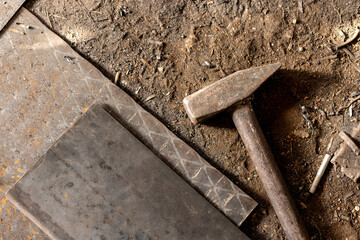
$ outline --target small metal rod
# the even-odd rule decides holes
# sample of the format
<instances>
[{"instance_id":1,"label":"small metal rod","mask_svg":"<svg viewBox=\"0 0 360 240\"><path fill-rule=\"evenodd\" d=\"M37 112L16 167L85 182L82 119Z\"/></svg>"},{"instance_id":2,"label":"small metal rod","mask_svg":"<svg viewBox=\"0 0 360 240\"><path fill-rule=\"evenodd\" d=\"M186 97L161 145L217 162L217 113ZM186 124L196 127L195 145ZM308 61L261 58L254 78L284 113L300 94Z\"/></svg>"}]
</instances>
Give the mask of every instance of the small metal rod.
<instances>
[{"instance_id":1,"label":"small metal rod","mask_svg":"<svg viewBox=\"0 0 360 240\"><path fill-rule=\"evenodd\" d=\"M332 137L327 147L326 153L324 157L317 173L309 191L311 193L315 193L315 192L320 181L325 171L327 166L331 159L332 154L329 154L332 144L334 139Z\"/></svg>"},{"instance_id":2,"label":"small metal rod","mask_svg":"<svg viewBox=\"0 0 360 240\"><path fill-rule=\"evenodd\" d=\"M339 133L339 137L353 150L351 151L354 151L356 155L360 155L360 149L350 136L347 136L349 135L342 131Z\"/></svg>"},{"instance_id":3,"label":"small metal rod","mask_svg":"<svg viewBox=\"0 0 360 240\"><path fill-rule=\"evenodd\" d=\"M326 152L329 153L331 149L334 139L335 138L331 138L331 139L327 147Z\"/></svg>"}]
</instances>

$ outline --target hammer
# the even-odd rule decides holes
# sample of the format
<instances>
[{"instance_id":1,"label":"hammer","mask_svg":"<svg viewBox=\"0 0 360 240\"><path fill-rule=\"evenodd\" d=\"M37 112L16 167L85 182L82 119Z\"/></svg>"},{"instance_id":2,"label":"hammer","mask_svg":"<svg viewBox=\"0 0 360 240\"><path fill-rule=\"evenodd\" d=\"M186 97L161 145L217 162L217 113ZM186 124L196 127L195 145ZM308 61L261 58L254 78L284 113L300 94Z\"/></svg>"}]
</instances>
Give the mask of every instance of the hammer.
<instances>
[{"instance_id":1,"label":"hammer","mask_svg":"<svg viewBox=\"0 0 360 240\"><path fill-rule=\"evenodd\" d=\"M288 239L292 240L303 239L309 239L308 235L278 167L259 125L251 105L249 96L276 71L281 67L281 62L267 65L238 71L196 92L184 98L183 103L188 115L193 123L196 124L221 112L227 109L231 111L233 121L244 143L253 162L273 207Z\"/></svg>"}]
</instances>

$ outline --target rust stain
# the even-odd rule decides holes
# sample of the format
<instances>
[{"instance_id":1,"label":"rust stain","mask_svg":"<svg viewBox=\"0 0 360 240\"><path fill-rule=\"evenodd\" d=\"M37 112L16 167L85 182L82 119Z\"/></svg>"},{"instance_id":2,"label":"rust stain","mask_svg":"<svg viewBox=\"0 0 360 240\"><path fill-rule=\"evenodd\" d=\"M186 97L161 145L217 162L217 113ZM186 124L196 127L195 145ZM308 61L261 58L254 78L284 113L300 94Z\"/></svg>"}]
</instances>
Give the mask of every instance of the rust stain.
<instances>
[{"instance_id":1,"label":"rust stain","mask_svg":"<svg viewBox=\"0 0 360 240\"><path fill-rule=\"evenodd\" d=\"M26 130L27 133L30 134L34 135L35 134L39 131L38 130L37 128L28 127Z\"/></svg>"},{"instance_id":2,"label":"rust stain","mask_svg":"<svg viewBox=\"0 0 360 240\"><path fill-rule=\"evenodd\" d=\"M6 162L2 164L2 171L4 171L8 166L8 164Z\"/></svg>"},{"instance_id":3,"label":"rust stain","mask_svg":"<svg viewBox=\"0 0 360 240\"><path fill-rule=\"evenodd\" d=\"M33 226L31 223L22 212L18 210L15 206L11 205L7 205L7 200L9 200L5 197L0 200L0 214L3 210L9 218L13 221L17 221L18 222L22 220L25 224L22 226L17 226L16 230L20 233L24 233L23 238L20 239L41 239L45 236L39 232L40 230L37 226ZM7 224L9 225L4 226L4 231L0 231L0 240L5 239L16 239L10 237L9 234L12 236L13 229L11 224Z\"/></svg>"},{"instance_id":4,"label":"rust stain","mask_svg":"<svg viewBox=\"0 0 360 240\"><path fill-rule=\"evenodd\" d=\"M68 200L68 194L65 194L65 199Z\"/></svg>"},{"instance_id":5,"label":"rust stain","mask_svg":"<svg viewBox=\"0 0 360 240\"><path fill-rule=\"evenodd\" d=\"M87 105L83 108L82 112L83 112L87 111L89 107Z\"/></svg>"},{"instance_id":6,"label":"rust stain","mask_svg":"<svg viewBox=\"0 0 360 240\"><path fill-rule=\"evenodd\" d=\"M15 163L15 165L19 163L20 160L16 160Z\"/></svg>"},{"instance_id":7,"label":"rust stain","mask_svg":"<svg viewBox=\"0 0 360 240\"><path fill-rule=\"evenodd\" d=\"M19 178L22 176L18 175L15 177Z\"/></svg>"},{"instance_id":8,"label":"rust stain","mask_svg":"<svg viewBox=\"0 0 360 240\"><path fill-rule=\"evenodd\" d=\"M23 35L27 35L25 33L19 30L13 28L9 28L9 32L10 31L22 34Z\"/></svg>"},{"instance_id":9,"label":"rust stain","mask_svg":"<svg viewBox=\"0 0 360 240\"><path fill-rule=\"evenodd\" d=\"M40 141L38 139L36 142L36 145L40 145Z\"/></svg>"},{"instance_id":10,"label":"rust stain","mask_svg":"<svg viewBox=\"0 0 360 240\"><path fill-rule=\"evenodd\" d=\"M37 81L31 81L31 85L33 88L37 85Z\"/></svg>"},{"instance_id":11,"label":"rust stain","mask_svg":"<svg viewBox=\"0 0 360 240\"><path fill-rule=\"evenodd\" d=\"M7 230L5 231L4 235L8 233L10 231L11 227L12 226L8 226Z\"/></svg>"},{"instance_id":12,"label":"rust stain","mask_svg":"<svg viewBox=\"0 0 360 240\"><path fill-rule=\"evenodd\" d=\"M6 200L6 198L2 198L4 199L1 199L0 204L0 212L1 214L4 205L6 205L7 198Z\"/></svg>"},{"instance_id":13,"label":"rust stain","mask_svg":"<svg viewBox=\"0 0 360 240\"><path fill-rule=\"evenodd\" d=\"M23 172L22 168L18 168L19 173L20 172Z\"/></svg>"}]
</instances>

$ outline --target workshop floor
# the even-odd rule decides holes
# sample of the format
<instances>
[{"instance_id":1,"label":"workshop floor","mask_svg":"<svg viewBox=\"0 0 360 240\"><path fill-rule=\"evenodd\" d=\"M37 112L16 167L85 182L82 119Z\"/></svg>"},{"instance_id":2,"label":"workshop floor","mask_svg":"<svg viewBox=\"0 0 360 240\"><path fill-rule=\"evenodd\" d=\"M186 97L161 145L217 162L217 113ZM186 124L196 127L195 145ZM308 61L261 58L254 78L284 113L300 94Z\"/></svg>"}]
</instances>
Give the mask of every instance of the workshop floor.
<instances>
[{"instance_id":1,"label":"workshop floor","mask_svg":"<svg viewBox=\"0 0 360 240\"><path fill-rule=\"evenodd\" d=\"M226 114L216 117L202 125L193 126L187 117L181 101L187 95L237 70L280 61L283 65L282 69L257 92L254 102L255 111L288 185L313 239L358 239L360 235L360 213L353 209L360 204L359 186L343 175L331 165L328 169L315 195L309 195L308 190L319 166L329 140L340 130L348 130L355 126L360 113L360 104L354 106L352 118L347 111L330 117L331 113L348 103L351 93L360 91L358 82L360 75L347 55L340 51L336 57L325 58L331 54L329 47L352 36L359 24L360 4L355 0L349 1L303 0L303 13L299 13L298 1L267 0L261 1L228 1L224 0L192 1L188 0L168 1L62 0L53 1L32 0L25 6L34 14L103 72L109 79L114 79L116 72L121 72L118 86L126 91L147 110L156 116L181 138L187 142L214 165L220 169L240 187L259 202L259 206L241 228L252 239L283 239L284 235L267 198L261 183L230 118ZM299 105L306 106L314 125L313 129L303 120ZM360 43L355 41L347 48L354 53L360 48ZM336 137L333 151L338 147L340 140ZM319 109L323 110L329 117L325 118Z\"/></svg>"}]
</instances>

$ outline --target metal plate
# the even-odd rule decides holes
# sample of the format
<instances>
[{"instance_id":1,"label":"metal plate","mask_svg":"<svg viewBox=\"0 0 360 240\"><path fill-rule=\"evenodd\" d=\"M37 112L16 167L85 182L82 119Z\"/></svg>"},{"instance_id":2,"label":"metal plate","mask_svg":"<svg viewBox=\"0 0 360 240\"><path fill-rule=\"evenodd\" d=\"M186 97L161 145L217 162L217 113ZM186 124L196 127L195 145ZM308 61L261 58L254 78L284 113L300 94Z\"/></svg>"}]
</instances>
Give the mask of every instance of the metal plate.
<instances>
[{"instance_id":1,"label":"metal plate","mask_svg":"<svg viewBox=\"0 0 360 240\"><path fill-rule=\"evenodd\" d=\"M8 22L15 14L25 1L26 0L0 0L0 32L3 28Z\"/></svg>"},{"instance_id":2,"label":"metal plate","mask_svg":"<svg viewBox=\"0 0 360 240\"><path fill-rule=\"evenodd\" d=\"M14 216L6 213L13 210L12 205L5 200L4 193L40 158L93 103L97 102L104 103L120 123L125 126L152 151L178 173L186 181L237 225L241 224L256 206L256 202L235 185L219 171L213 167L189 146L173 134L159 121L141 107L129 96L100 73L97 69L78 54L59 37L48 29L33 15L25 9L21 8L13 21L0 32L0 135L2 139L0 143L0 159L2 167L0 173L0 189L1 207L0 217L6 221L0 227L0 233L4 233L10 225L14 231L8 231L4 238L12 239L17 226L5 220ZM25 35L9 30L10 26L26 33ZM29 29L13 22L21 22L33 28ZM72 57L72 62L67 61L66 56Z\"/></svg>"},{"instance_id":3,"label":"metal plate","mask_svg":"<svg viewBox=\"0 0 360 240\"><path fill-rule=\"evenodd\" d=\"M344 174L355 182L359 182L360 178L360 156L355 153L351 149L346 143L342 143L339 149L335 154L335 155L331 161L331 162L337 166L340 166L341 172L345 173ZM351 134L351 136L358 144L360 141L360 124L358 124L358 126L354 128Z\"/></svg>"},{"instance_id":4,"label":"metal plate","mask_svg":"<svg viewBox=\"0 0 360 240\"><path fill-rule=\"evenodd\" d=\"M105 111L101 107L96 106L85 114L75 125L52 146L47 152L18 182L7 194L8 198L27 215L52 238L65 240L76 239L196 239L248 239L241 231L212 206L155 155Z\"/></svg>"}]
</instances>

